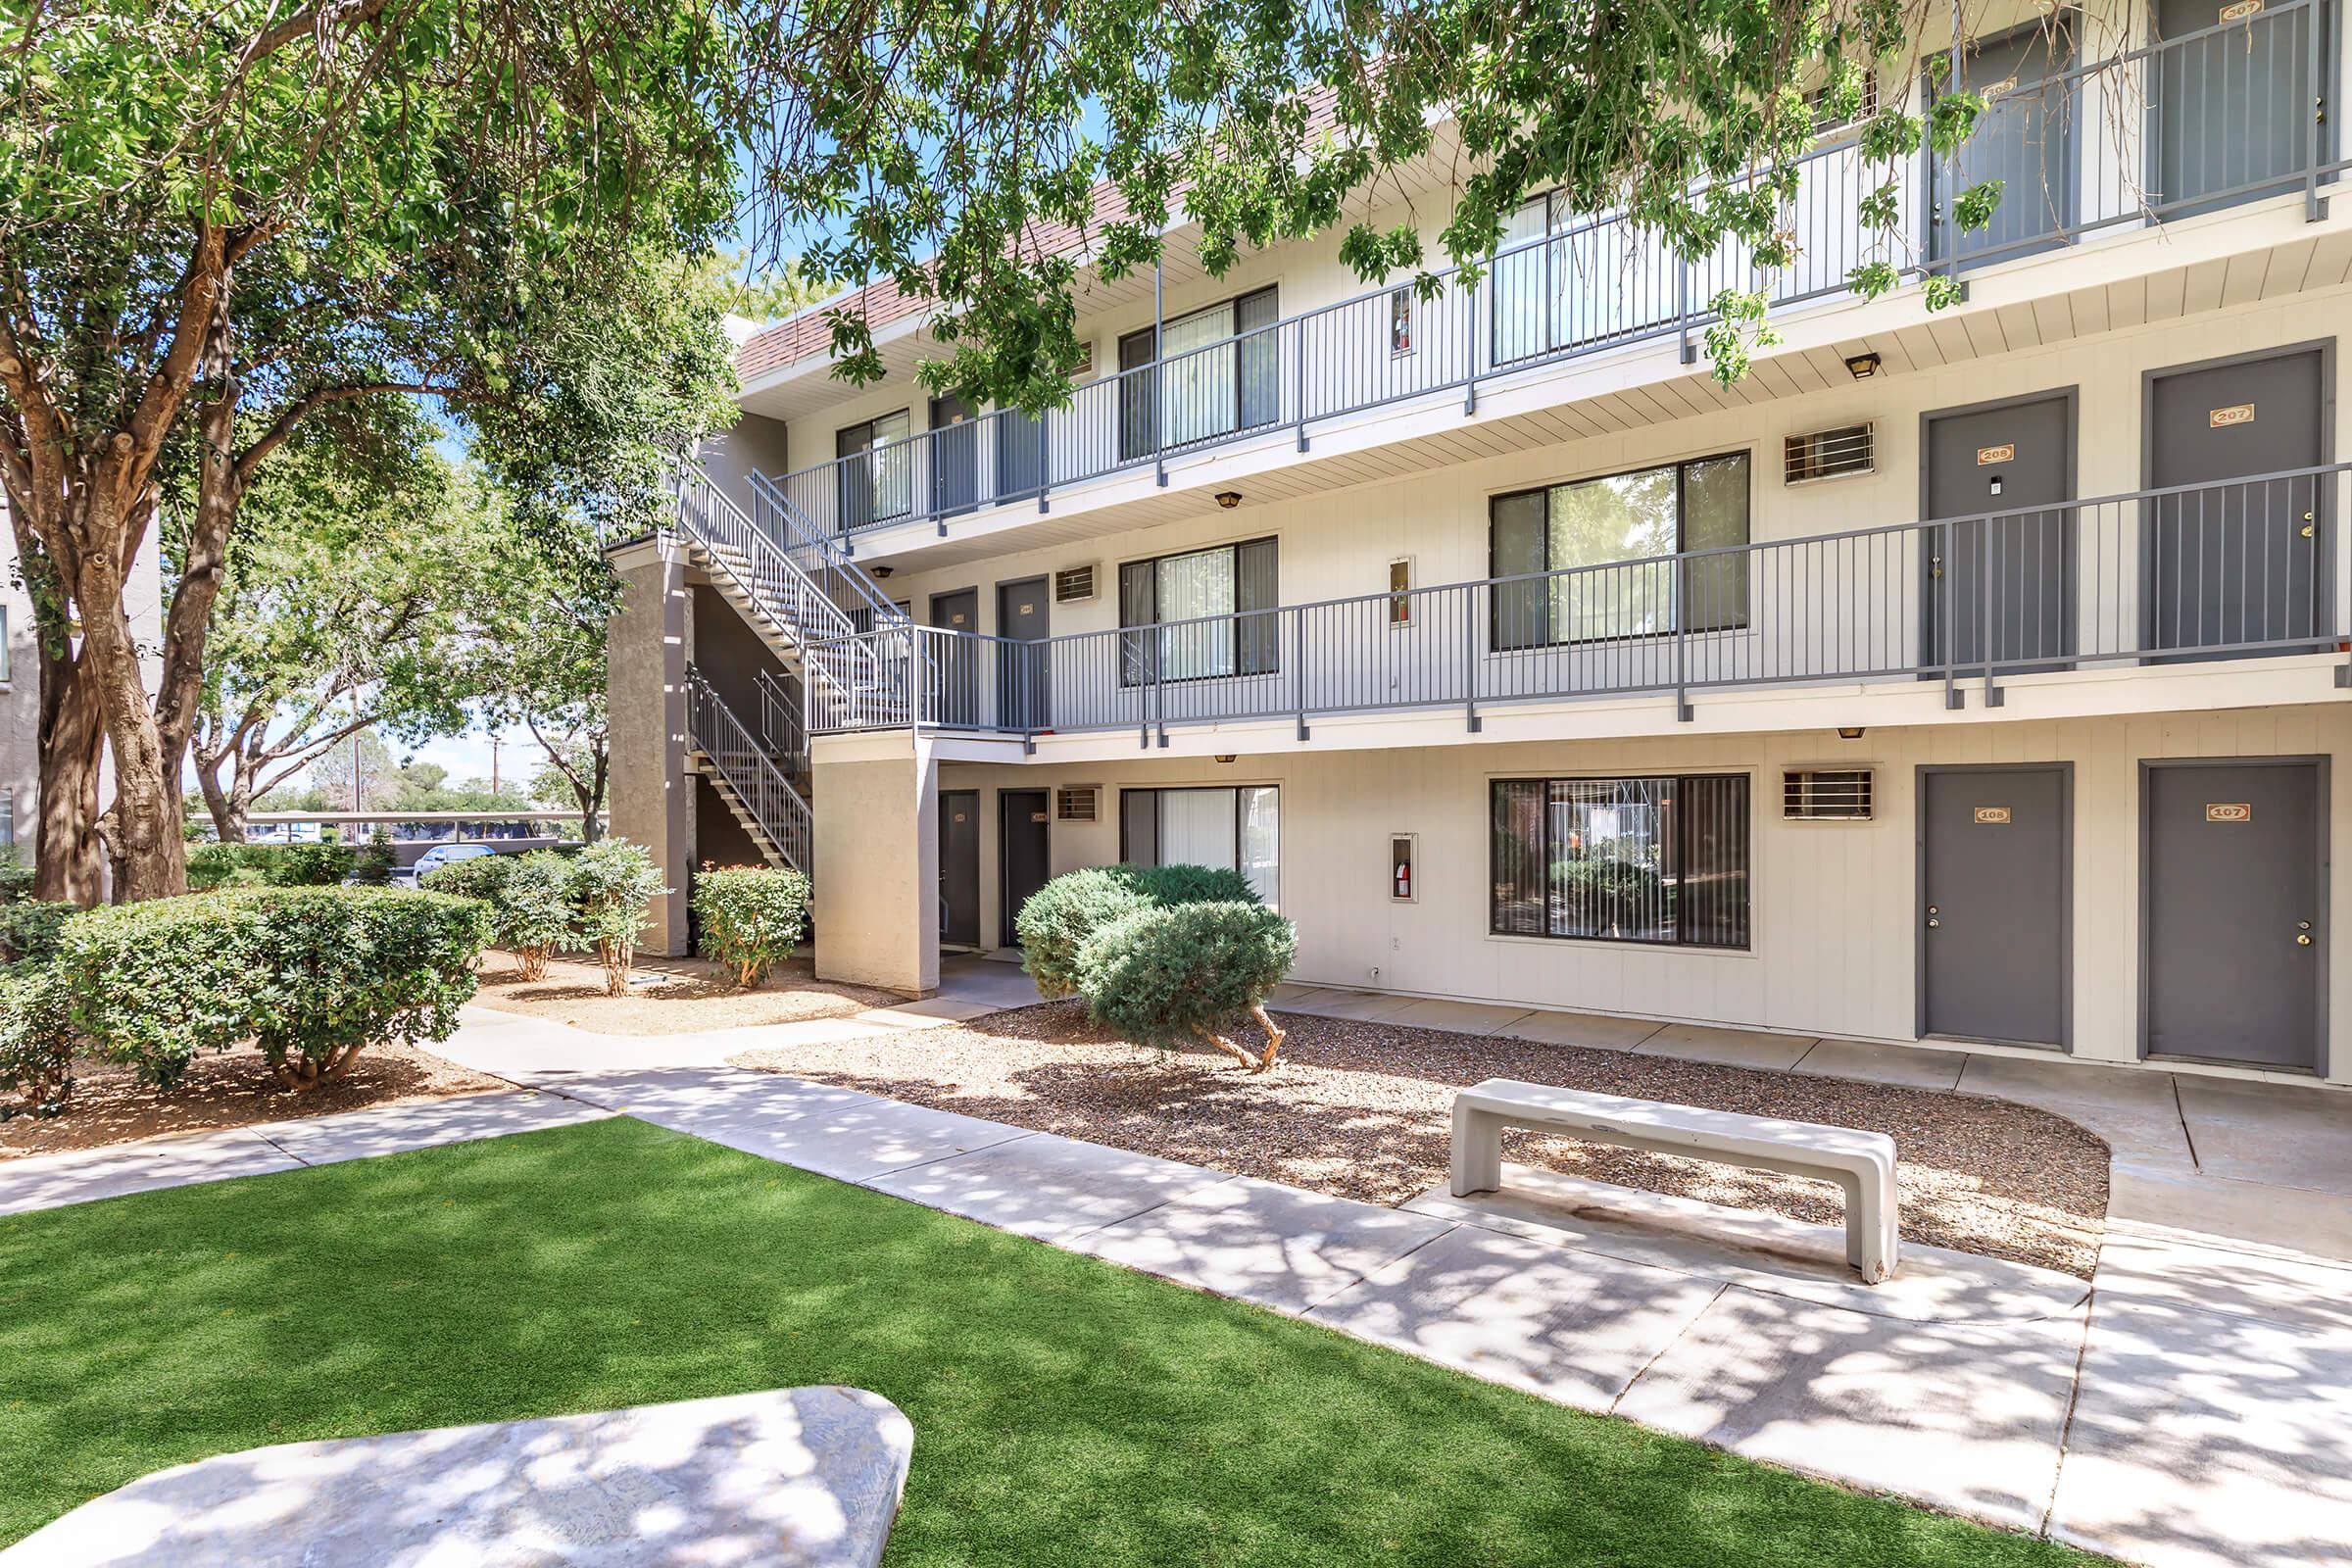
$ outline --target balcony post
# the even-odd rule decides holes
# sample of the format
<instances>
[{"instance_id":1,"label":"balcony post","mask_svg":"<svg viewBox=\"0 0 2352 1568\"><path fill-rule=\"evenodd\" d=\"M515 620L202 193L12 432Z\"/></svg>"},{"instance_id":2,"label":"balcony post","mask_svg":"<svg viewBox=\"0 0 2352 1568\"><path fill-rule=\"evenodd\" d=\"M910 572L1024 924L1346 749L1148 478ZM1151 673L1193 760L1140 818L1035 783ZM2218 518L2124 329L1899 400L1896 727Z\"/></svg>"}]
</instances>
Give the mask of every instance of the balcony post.
<instances>
[{"instance_id":1,"label":"balcony post","mask_svg":"<svg viewBox=\"0 0 2352 1568\"><path fill-rule=\"evenodd\" d=\"M1303 612L1298 607L1292 607L1286 612L1293 626L1293 656L1292 670L1297 725L1296 732L1298 741L1304 742L1310 737L1306 718L1307 699L1306 674L1306 655L1307 639Z\"/></svg>"},{"instance_id":2,"label":"balcony post","mask_svg":"<svg viewBox=\"0 0 2352 1568\"><path fill-rule=\"evenodd\" d=\"M1161 258L1155 250L1154 267L1154 304L1153 344L1149 372L1152 378L1152 402L1156 484L1164 488L1168 482L1165 465L1165 409L1163 405L1165 385L1162 369L1164 363L1164 277ZM1164 250L1164 235L1160 244Z\"/></svg>"},{"instance_id":3,"label":"balcony post","mask_svg":"<svg viewBox=\"0 0 2352 1568\"><path fill-rule=\"evenodd\" d=\"M1676 255L1678 303L1677 308L1679 360L1682 365L1689 366L1695 363L1696 351L1690 339L1691 305L1690 300L1691 263L1677 251Z\"/></svg>"},{"instance_id":4,"label":"balcony post","mask_svg":"<svg viewBox=\"0 0 2352 1568\"><path fill-rule=\"evenodd\" d=\"M1305 318L1301 317L1293 320L1294 395L1297 451L1303 454L1308 450L1305 361L1304 344Z\"/></svg>"},{"instance_id":5,"label":"balcony post","mask_svg":"<svg viewBox=\"0 0 2352 1568\"><path fill-rule=\"evenodd\" d=\"M1965 698L1956 685L1956 624L1954 620L1955 595L1951 583L1951 568L1953 561L1954 524L1945 521L1936 531L1940 553L1932 560L1931 592L1940 595L1943 610L1938 617L1937 632L1941 645L1946 710L1959 710L1965 707Z\"/></svg>"},{"instance_id":6,"label":"balcony post","mask_svg":"<svg viewBox=\"0 0 2352 1568\"><path fill-rule=\"evenodd\" d=\"M1464 692L1466 726L1468 732L1477 733L1483 731L1483 718L1477 707L1477 631L1478 617L1476 613L1477 590L1473 585L1464 603Z\"/></svg>"},{"instance_id":7,"label":"balcony post","mask_svg":"<svg viewBox=\"0 0 2352 1568\"><path fill-rule=\"evenodd\" d=\"M1993 668L1996 653L1993 613L1995 600L1993 588L1994 574L1990 568L1992 544L1990 526L1986 522L1984 543L1986 569L1981 572L1984 582L1983 607L1980 628L1980 638L1984 654L1984 704L1988 709L2003 706L2005 693L1996 684Z\"/></svg>"},{"instance_id":8,"label":"balcony post","mask_svg":"<svg viewBox=\"0 0 2352 1568\"><path fill-rule=\"evenodd\" d=\"M2306 136L2307 145L2305 190L2306 221L2320 221L2328 216L2328 203L2319 195L2320 169L2324 155L2325 64L2322 46L2322 14L2320 0L2311 0L2311 8L2305 20L2307 80L2313 95Z\"/></svg>"},{"instance_id":9,"label":"balcony post","mask_svg":"<svg viewBox=\"0 0 2352 1568\"><path fill-rule=\"evenodd\" d=\"M1479 356L1478 337L1480 313L1478 307L1481 292L1490 290L1494 258L1491 256L1486 273L1470 291L1467 308L1472 319L1463 337L1470 347L1465 385L1465 416L1475 416L1476 410ZM1489 325L1491 331L1491 311Z\"/></svg>"}]
</instances>

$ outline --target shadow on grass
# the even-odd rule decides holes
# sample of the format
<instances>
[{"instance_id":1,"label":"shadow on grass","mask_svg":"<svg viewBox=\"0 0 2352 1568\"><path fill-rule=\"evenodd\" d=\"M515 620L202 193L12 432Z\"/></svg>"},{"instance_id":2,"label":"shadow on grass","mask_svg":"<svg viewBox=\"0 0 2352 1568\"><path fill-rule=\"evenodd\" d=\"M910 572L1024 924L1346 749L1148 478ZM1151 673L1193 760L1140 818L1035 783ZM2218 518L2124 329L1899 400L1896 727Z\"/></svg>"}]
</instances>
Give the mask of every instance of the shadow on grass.
<instances>
[{"instance_id":1,"label":"shadow on grass","mask_svg":"<svg viewBox=\"0 0 2352 1568\"><path fill-rule=\"evenodd\" d=\"M1609 1564L2048 1564L2084 1560L2061 1548L1808 1482L1627 1424L1587 1416L1242 1304L1191 1292L633 1121L621 1120L191 1189L0 1220L0 1362L11 1370L0 1413L0 1540L14 1539L87 1497L162 1466L259 1445L594 1409L757 1389L838 1382L880 1392L913 1420L917 1446L891 1563Z\"/></svg>"}]
</instances>

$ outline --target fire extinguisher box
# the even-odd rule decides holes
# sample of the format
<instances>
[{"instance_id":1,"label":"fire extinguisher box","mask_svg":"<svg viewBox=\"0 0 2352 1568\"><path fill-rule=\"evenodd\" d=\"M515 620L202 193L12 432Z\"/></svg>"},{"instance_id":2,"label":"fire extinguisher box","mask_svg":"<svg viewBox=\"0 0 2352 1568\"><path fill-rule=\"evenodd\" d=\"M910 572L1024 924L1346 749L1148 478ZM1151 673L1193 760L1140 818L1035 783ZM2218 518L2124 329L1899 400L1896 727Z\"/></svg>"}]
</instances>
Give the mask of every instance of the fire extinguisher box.
<instances>
[{"instance_id":1,"label":"fire extinguisher box","mask_svg":"<svg viewBox=\"0 0 2352 1568\"><path fill-rule=\"evenodd\" d=\"M1393 902L1407 903L1417 901L1416 836L1412 834L1396 834L1391 837L1392 860L1390 876L1390 893Z\"/></svg>"}]
</instances>

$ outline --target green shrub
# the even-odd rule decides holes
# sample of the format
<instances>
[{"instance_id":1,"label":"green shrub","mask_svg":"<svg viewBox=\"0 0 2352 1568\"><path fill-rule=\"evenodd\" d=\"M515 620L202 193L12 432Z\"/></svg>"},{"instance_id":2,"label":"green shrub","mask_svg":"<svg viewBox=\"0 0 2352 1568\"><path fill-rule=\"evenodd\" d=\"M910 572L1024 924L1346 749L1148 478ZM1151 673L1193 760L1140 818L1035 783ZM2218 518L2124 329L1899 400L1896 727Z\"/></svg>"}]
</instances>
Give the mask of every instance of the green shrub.
<instances>
[{"instance_id":1,"label":"green shrub","mask_svg":"<svg viewBox=\"0 0 2352 1568\"><path fill-rule=\"evenodd\" d=\"M205 843L190 846L186 853L186 873L190 891L211 892L225 886L261 881L260 871L242 852L266 847L234 844Z\"/></svg>"},{"instance_id":2,"label":"green shrub","mask_svg":"<svg viewBox=\"0 0 2352 1568\"><path fill-rule=\"evenodd\" d=\"M366 847L355 851L350 874L356 885L377 887L388 886L397 858L389 830L379 823L371 832Z\"/></svg>"},{"instance_id":3,"label":"green shrub","mask_svg":"<svg viewBox=\"0 0 2352 1568\"><path fill-rule=\"evenodd\" d=\"M735 969L739 986L747 989L760 982L774 963L789 957L807 934L809 892L808 880L799 871L759 866L716 869L698 873L693 882L692 908L697 920L698 949L704 956Z\"/></svg>"},{"instance_id":4,"label":"green shrub","mask_svg":"<svg viewBox=\"0 0 2352 1568\"><path fill-rule=\"evenodd\" d=\"M1266 1071L1276 1060L1285 1035L1262 1008L1265 996L1286 977L1296 956L1296 933L1290 922L1252 898L1142 907L1093 932L1078 956L1079 986L1094 1020L1140 1044L1170 1048L1196 1038L1232 1054L1255 1071ZM1257 1057L1228 1038L1226 1031L1246 1016L1254 1017L1267 1034L1267 1044Z\"/></svg>"},{"instance_id":5,"label":"green shrub","mask_svg":"<svg viewBox=\"0 0 2352 1568\"><path fill-rule=\"evenodd\" d=\"M1015 917L1015 929L1022 946L1024 967L1048 1000L1079 994L1078 952L1093 932L1139 909L1208 901L1260 902L1247 880L1234 870L1182 863L1153 866L1123 864L1080 869L1053 879L1025 902Z\"/></svg>"},{"instance_id":6,"label":"green shrub","mask_svg":"<svg viewBox=\"0 0 2352 1568\"><path fill-rule=\"evenodd\" d=\"M268 852L262 862L267 883L274 887L338 886L354 869L359 853L351 847L337 844L296 844L246 847Z\"/></svg>"},{"instance_id":7,"label":"green shrub","mask_svg":"<svg viewBox=\"0 0 2352 1568\"><path fill-rule=\"evenodd\" d=\"M456 1027L458 1007L475 989L471 965L489 936L489 916L480 905L432 893L338 888L233 889L209 898L167 899L90 911L67 924L50 974L68 997L71 1030L105 1055L133 1067L143 1080L170 1089L197 1054L254 1041L281 1082L303 1089L343 1076L368 1045L444 1040Z\"/></svg>"},{"instance_id":8,"label":"green shrub","mask_svg":"<svg viewBox=\"0 0 2352 1568\"><path fill-rule=\"evenodd\" d=\"M651 900L672 891L663 884L661 871L646 849L624 840L607 837L565 859L566 894L577 920L577 936L598 949L608 995L624 995L637 942L647 919Z\"/></svg>"},{"instance_id":9,"label":"green shrub","mask_svg":"<svg viewBox=\"0 0 2352 1568\"><path fill-rule=\"evenodd\" d=\"M46 1119L61 1112L73 1089L73 1035L69 1023L66 993L51 970L36 968L0 977L0 1122L24 1113Z\"/></svg>"},{"instance_id":10,"label":"green shrub","mask_svg":"<svg viewBox=\"0 0 2352 1568\"><path fill-rule=\"evenodd\" d=\"M1054 877L1027 899L1016 913L1015 928L1022 948L1023 964L1042 996L1050 1000L1078 994L1078 954L1087 939L1100 928L1148 906L1150 902L1135 884L1132 866L1089 867Z\"/></svg>"},{"instance_id":11,"label":"green shrub","mask_svg":"<svg viewBox=\"0 0 2352 1568\"><path fill-rule=\"evenodd\" d=\"M0 904L0 967L19 968L45 964L56 951L64 923L79 911L79 906L70 902L24 900Z\"/></svg>"},{"instance_id":12,"label":"green shrub","mask_svg":"<svg viewBox=\"0 0 2352 1568\"><path fill-rule=\"evenodd\" d=\"M417 881L422 890L477 899L496 906L517 864L517 858L493 855L466 858L440 864L425 872Z\"/></svg>"},{"instance_id":13,"label":"green shrub","mask_svg":"<svg viewBox=\"0 0 2352 1568\"><path fill-rule=\"evenodd\" d=\"M0 903L12 903L32 900L37 871L19 846L12 843L0 846Z\"/></svg>"}]
</instances>

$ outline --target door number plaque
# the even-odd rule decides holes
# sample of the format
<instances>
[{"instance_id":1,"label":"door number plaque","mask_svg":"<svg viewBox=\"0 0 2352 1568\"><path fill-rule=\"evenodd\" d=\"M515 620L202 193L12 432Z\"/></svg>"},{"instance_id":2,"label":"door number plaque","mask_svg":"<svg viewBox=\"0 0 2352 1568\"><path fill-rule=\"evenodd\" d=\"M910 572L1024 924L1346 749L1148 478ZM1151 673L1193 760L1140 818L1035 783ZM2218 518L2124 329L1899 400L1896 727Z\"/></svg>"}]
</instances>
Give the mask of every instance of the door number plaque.
<instances>
[{"instance_id":1,"label":"door number plaque","mask_svg":"<svg viewBox=\"0 0 2352 1568\"><path fill-rule=\"evenodd\" d=\"M1982 466L2011 462L2015 460L2016 448L2014 443L2003 443L1979 448L1976 452L1976 465Z\"/></svg>"},{"instance_id":2,"label":"door number plaque","mask_svg":"<svg viewBox=\"0 0 2352 1568\"><path fill-rule=\"evenodd\" d=\"M2219 24L2228 24L2259 14L2264 9L2264 0L2234 0L2234 3L2222 7L2218 14Z\"/></svg>"},{"instance_id":3,"label":"door number plaque","mask_svg":"<svg viewBox=\"0 0 2352 1568\"><path fill-rule=\"evenodd\" d=\"M1974 815L1975 822L1982 825L2009 825L2012 821L2012 812L2010 808L2003 806L1998 807L1979 807L1975 808Z\"/></svg>"},{"instance_id":4,"label":"door number plaque","mask_svg":"<svg viewBox=\"0 0 2352 1568\"><path fill-rule=\"evenodd\" d=\"M2209 427L2218 429L2249 424L2255 420L2256 407L2252 402L2209 410Z\"/></svg>"},{"instance_id":5,"label":"door number plaque","mask_svg":"<svg viewBox=\"0 0 2352 1568\"><path fill-rule=\"evenodd\" d=\"M2251 803L2207 803L2205 809L2205 820L2215 823L2245 823L2251 820Z\"/></svg>"}]
</instances>

